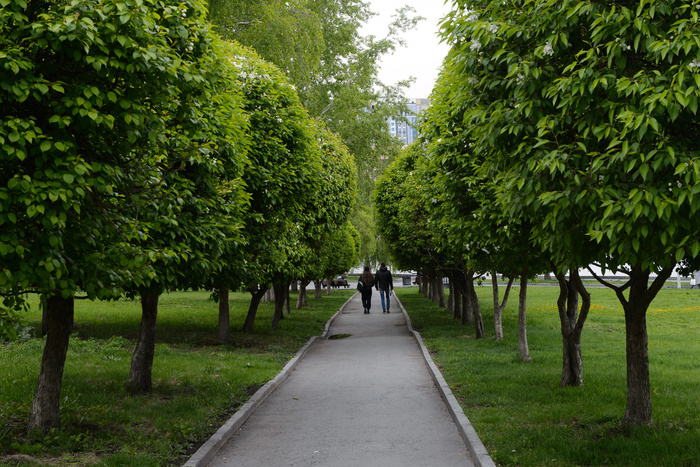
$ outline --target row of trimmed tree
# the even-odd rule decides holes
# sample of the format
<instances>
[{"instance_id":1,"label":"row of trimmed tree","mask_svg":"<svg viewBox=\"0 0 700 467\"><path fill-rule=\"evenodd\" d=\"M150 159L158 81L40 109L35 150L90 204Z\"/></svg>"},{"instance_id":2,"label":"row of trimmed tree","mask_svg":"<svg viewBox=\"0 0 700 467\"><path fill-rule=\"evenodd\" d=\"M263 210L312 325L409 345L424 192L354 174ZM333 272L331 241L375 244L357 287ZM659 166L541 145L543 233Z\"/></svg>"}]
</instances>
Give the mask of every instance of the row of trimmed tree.
<instances>
[{"instance_id":1,"label":"row of trimmed tree","mask_svg":"<svg viewBox=\"0 0 700 467\"><path fill-rule=\"evenodd\" d=\"M630 2L541 0L533 2L456 0L454 9L442 24L442 35L452 45L422 124L422 142L406 150L377 184L378 225L399 268L423 270L436 284L446 274L456 286L467 317L473 316L478 337L483 336L483 326L474 289L474 278L483 273L504 274L512 280L520 276L520 359L529 360L524 323L527 277L552 270L560 283L558 305L563 341L562 385L582 385L581 335L591 301L578 272L594 264L604 271L625 272L630 279L622 285L611 284L591 271L602 284L616 291L626 319L627 404L623 420L624 425L650 425L652 421L646 318L648 307L676 266L693 269L700 253L700 149L696 138L700 80L700 11L686 1L652 1ZM497 339L502 336L499 317L504 305L494 292L494 313Z\"/></svg>"},{"instance_id":2,"label":"row of trimmed tree","mask_svg":"<svg viewBox=\"0 0 700 467\"><path fill-rule=\"evenodd\" d=\"M211 29L204 2L198 0L146 2L139 0L103 0L99 2L71 2L6 0L0 12L0 286L4 311L22 307L27 292L41 295L46 343L28 428L34 429L58 428L60 389L76 298L108 300L137 295L142 303L142 322L127 384L131 392L150 391L159 294L173 288L214 288L220 301L219 342L228 341L228 290L248 290L253 296L245 327L250 330L261 297L271 283L283 298L290 281L302 278L317 279L346 271L357 262L359 235L347 221L356 197L356 164L344 144L319 121L310 118L283 73L250 50L219 38ZM272 323L274 329L283 315L279 306Z\"/></svg>"}]
</instances>

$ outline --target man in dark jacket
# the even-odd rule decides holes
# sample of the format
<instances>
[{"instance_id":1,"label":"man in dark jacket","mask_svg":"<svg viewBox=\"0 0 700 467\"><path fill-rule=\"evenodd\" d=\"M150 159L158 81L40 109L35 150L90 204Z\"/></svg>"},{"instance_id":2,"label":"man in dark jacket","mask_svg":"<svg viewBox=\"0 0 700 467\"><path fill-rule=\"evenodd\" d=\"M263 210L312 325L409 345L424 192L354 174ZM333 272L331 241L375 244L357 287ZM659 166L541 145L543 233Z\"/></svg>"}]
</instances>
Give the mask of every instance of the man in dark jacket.
<instances>
[{"instance_id":1,"label":"man in dark jacket","mask_svg":"<svg viewBox=\"0 0 700 467\"><path fill-rule=\"evenodd\" d=\"M383 312L388 314L390 311L390 296L393 290L393 279L391 273L387 268L384 262L382 262L380 267L375 276L375 286L378 291L380 291L380 295ZM385 302L385 295L386 297L386 305Z\"/></svg>"}]
</instances>

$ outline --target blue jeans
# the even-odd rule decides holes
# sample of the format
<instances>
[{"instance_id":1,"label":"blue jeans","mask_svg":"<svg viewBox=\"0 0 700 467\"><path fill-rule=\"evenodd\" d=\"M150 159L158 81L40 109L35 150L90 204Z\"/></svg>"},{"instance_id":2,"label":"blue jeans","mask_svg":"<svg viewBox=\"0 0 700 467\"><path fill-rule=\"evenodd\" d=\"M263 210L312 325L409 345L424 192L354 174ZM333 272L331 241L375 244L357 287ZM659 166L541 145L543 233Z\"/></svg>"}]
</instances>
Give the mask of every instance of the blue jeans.
<instances>
[{"instance_id":1,"label":"blue jeans","mask_svg":"<svg viewBox=\"0 0 700 467\"><path fill-rule=\"evenodd\" d=\"M382 306L382 310L385 311L390 309L390 289L385 289L381 288L379 289L380 293L381 302ZM385 304L385 294L386 296L386 307Z\"/></svg>"}]
</instances>

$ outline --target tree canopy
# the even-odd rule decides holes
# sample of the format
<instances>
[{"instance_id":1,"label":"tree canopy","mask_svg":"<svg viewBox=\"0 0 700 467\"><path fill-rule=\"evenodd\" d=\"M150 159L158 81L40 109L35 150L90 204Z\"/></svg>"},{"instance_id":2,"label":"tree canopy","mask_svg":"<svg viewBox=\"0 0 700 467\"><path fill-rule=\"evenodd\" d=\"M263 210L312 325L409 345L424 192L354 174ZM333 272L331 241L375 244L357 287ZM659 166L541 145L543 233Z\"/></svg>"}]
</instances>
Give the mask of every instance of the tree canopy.
<instances>
[{"instance_id":1,"label":"tree canopy","mask_svg":"<svg viewBox=\"0 0 700 467\"><path fill-rule=\"evenodd\" d=\"M647 308L679 260L694 261L700 251L697 217L698 151L693 137L700 89L700 43L696 41L698 10L684 1L603 2L593 1L458 1L443 25L443 36L452 45L432 100L437 106L428 113L425 127L438 175L438 187L445 188L442 219L452 226L455 218L468 219L466 203L473 200L485 207L473 212L482 223L495 217L510 232L515 225L535 249L552 258L557 273L569 271L574 282L578 269L594 262L604 270L625 271L631 279L621 287L600 280L615 290L624 309L627 325L628 401L624 419L625 424L651 424L651 414L645 316ZM478 230L464 229L451 235L456 244L469 244ZM477 187L492 186L492 194L474 198L472 190ZM587 295L578 279L575 294Z\"/></svg>"}]
</instances>

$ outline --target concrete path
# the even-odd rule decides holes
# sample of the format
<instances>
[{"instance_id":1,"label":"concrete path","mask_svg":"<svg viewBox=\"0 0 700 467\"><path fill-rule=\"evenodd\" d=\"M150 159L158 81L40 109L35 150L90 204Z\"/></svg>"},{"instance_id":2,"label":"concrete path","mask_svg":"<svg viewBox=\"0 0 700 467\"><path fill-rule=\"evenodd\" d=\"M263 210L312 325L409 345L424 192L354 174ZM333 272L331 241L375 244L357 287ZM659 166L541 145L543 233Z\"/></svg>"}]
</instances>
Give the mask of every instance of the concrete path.
<instances>
[{"instance_id":1,"label":"concrete path","mask_svg":"<svg viewBox=\"0 0 700 467\"><path fill-rule=\"evenodd\" d=\"M239 411L249 411L244 421L224 427L185 465L192 466L393 466L485 466L494 465L475 433L451 394L440 394L449 390L443 379L435 380L432 372L437 371L431 361L426 365L427 354L419 337L415 338L397 301L393 300L391 314L382 314L379 294L374 291L370 315L364 314L359 294L355 294L334 318L325 339L319 338L304 349L285 379L266 391L260 401L253 400Z\"/></svg>"}]
</instances>

